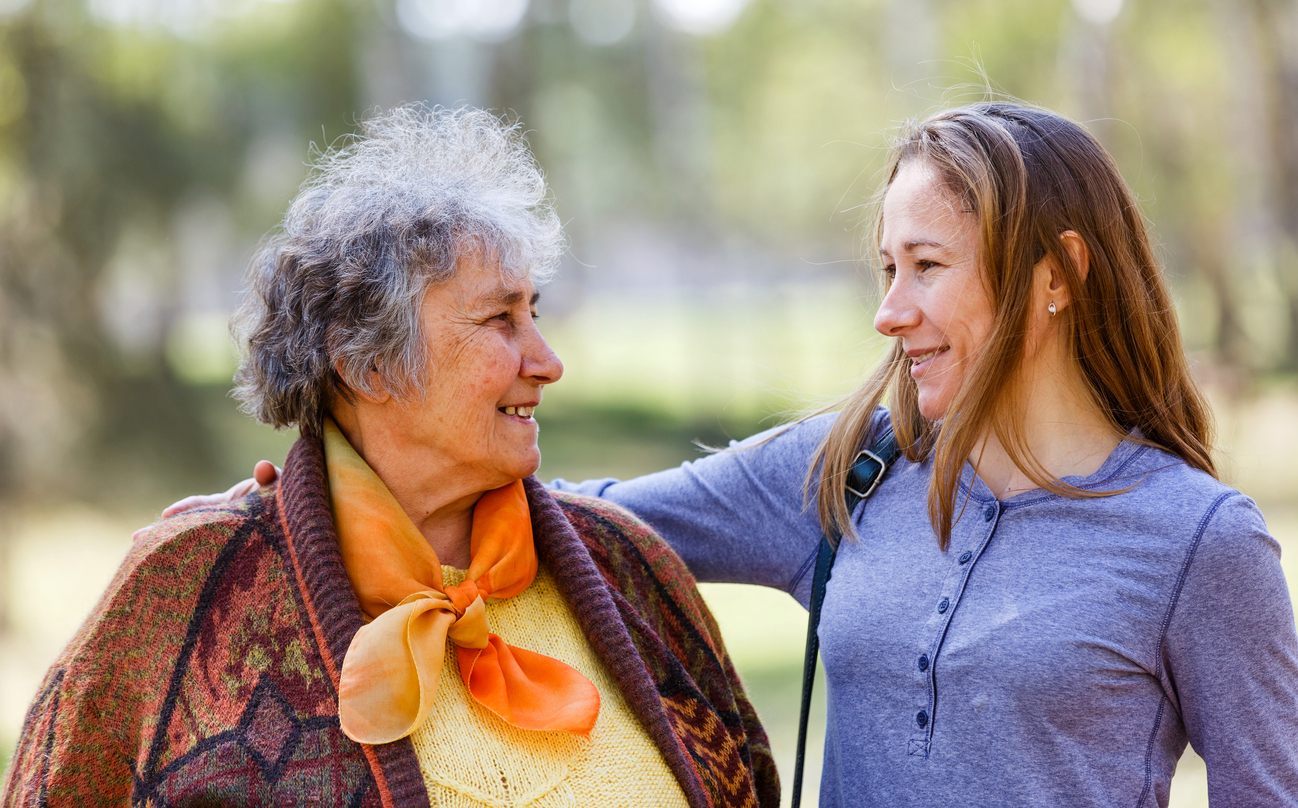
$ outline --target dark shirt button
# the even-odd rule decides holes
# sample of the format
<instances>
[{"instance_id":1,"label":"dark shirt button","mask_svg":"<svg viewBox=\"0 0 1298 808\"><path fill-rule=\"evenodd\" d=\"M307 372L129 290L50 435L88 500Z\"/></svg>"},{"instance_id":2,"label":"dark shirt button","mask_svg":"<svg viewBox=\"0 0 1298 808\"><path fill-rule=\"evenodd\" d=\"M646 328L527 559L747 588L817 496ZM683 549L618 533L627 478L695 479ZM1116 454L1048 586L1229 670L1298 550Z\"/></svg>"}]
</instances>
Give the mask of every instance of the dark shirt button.
<instances>
[{"instance_id":1,"label":"dark shirt button","mask_svg":"<svg viewBox=\"0 0 1298 808\"><path fill-rule=\"evenodd\" d=\"M948 610L949 606L949 599L943 598L939 603L937 608L939 613L944 613Z\"/></svg>"},{"instance_id":2,"label":"dark shirt button","mask_svg":"<svg viewBox=\"0 0 1298 808\"><path fill-rule=\"evenodd\" d=\"M984 512L984 520L990 522L995 516L996 511L994 505L989 505Z\"/></svg>"},{"instance_id":3,"label":"dark shirt button","mask_svg":"<svg viewBox=\"0 0 1298 808\"><path fill-rule=\"evenodd\" d=\"M965 551L959 556L958 562L963 565L969 561L972 557L972 553L969 551Z\"/></svg>"},{"instance_id":4,"label":"dark shirt button","mask_svg":"<svg viewBox=\"0 0 1298 808\"><path fill-rule=\"evenodd\" d=\"M917 713L916 718L917 725L921 728L924 728L927 724L929 719L927 713L922 710Z\"/></svg>"},{"instance_id":5,"label":"dark shirt button","mask_svg":"<svg viewBox=\"0 0 1298 808\"><path fill-rule=\"evenodd\" d=\"M918 660L918 667L921 672L926 671L929 666L929 659L927 655L921 655Z\"/></svg>"}]
</instances>

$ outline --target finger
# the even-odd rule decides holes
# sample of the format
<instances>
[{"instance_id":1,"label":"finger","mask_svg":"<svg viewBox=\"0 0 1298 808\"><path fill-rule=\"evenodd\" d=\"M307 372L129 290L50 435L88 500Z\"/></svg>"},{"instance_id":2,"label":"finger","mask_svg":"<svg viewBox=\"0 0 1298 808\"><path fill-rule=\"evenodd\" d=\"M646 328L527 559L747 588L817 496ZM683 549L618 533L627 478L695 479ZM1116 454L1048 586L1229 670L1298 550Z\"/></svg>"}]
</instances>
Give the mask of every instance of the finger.
<instances>
[{"instance_id":1,"label":"finger","mask_svg":"<svg viewBox=\"0 0 1298 808\"><path fill-rule=\"evenodd\" d=\"M280 469L270 462L265 460L261 460L254 466L254 479L259 486L266 486L272 483L279 477Z\"/></svg>"},{"instance_id":2,"label":"finger","mask_svg":"<svg viewBox=\"0 0 1298 808\"><path fill-rule=\"evenodd\" d=\"M250 478L241 481L235 484L222 495L215 495L222 497L226 502L230 502L234 500L245 496L258 488L258 485L255 479Z\"/></svg>"},{"instance_id":3,"label":"finger","mask_svg":"<svg viewBox=\"0 0 1298 808\"><path fill-rule=\"evenodd\" d=\"M145 535L150 530L156 525L150 524L135 531L132 535L132 542L137 541Z\"/></svg>"},{"instance_id":4,"label":"finger","mask_svg":"<svg viewBox=\"0 0 1298 808\"><path fill-rule=\"evenodd\" d=\"M163 510L162 517L167 518L195 508L223 504L229 501L227 494L213 494L211 495L196 495L187 497L174 503Z\"/></svg>"}]
</instances>

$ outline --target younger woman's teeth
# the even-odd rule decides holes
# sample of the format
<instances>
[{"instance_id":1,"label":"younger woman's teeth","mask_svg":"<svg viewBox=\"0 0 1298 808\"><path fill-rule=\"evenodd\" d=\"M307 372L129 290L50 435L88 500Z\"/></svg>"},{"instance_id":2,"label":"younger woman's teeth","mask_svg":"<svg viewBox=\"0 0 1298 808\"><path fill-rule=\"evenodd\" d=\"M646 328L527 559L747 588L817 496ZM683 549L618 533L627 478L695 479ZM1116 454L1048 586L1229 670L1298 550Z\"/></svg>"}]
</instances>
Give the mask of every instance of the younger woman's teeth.
<instances>
[{"instance_id":1,"label":"younger woman's teeth","mask_svg":"<svg viewBox=\"0 0 1298 808\"><path fill-rule=\"evenodd\" d=\"M528 418L532 417L536 407L511 407L502 408L506 415L515 415L519 417Z\"/></svg>"},{"instance_id":2,"label":"younger woman's teeth","mask_svg":"<svg viewBox=\"0 0 1298 808\"><path fill-rule=\"evenodd\" d=\"M918 364L924 362L940 353L942 349L938 349L915 357L912 360L913 364Z\"/></svg>"}]
</instances>

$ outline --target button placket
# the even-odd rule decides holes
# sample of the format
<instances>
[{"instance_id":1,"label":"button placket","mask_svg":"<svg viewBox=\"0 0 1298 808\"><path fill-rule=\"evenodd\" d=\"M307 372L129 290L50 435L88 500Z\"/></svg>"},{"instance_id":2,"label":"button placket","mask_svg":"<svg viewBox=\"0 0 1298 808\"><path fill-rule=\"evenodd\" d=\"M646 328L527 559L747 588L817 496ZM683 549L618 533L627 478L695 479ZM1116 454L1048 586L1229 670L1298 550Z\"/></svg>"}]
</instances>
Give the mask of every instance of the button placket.
<instances>
[{"instance_id":1,"label":"button placket","mask_svg":"<svg viewBox=\"0 0 1298 808\"><path fill-rule=\"evenodd\" d=\"M910 716L912 734L908 741L908 755L928 757L932 741L937 684L936 678L938 657L970 574L995 532L1001 511L1000 502L994 501L983 508L980 519L962 520L953 527L952 543L956 545L957 531L964 540L958 543L968 548L954 558L928 624L935 635L929 650L920 653L915 659L916 668L923 677L926 691L916 705L915 712Z\"/></svg>"}]
</instances>

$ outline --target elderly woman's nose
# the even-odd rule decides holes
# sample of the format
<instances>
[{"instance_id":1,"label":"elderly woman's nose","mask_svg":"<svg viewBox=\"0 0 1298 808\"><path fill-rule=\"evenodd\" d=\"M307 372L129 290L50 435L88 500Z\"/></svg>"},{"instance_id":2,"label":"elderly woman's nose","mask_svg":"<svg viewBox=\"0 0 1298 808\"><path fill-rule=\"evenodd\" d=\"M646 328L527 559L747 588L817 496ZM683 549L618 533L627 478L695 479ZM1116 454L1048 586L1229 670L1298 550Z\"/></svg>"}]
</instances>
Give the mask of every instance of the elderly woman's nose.
<instances>
[{"instance_id":1,"label":"elderly woman's nose","mask_svg":"<svg viewBox=\"0 0 1298 808\"><path fill-rule=\"evenodd\" d=\"M919 312L908 294L904 282L894 281L890 286L881 303L874 319L874 327L883 336L898 336L905 329L917 324L919 320Z\"/></svg>"},{"instance_id":2,"label":"elderly woman's nose","mask_svg":"<svg viewBox=\"0 0 1298 808\"><path fill-rule=\"evenodd\" d=\"M564 372L563 363L550 347L539 331L533 328L531 338L524 343L522 374L540 384L549 384L559 380Z\"/></svg>"}]
</instances>

